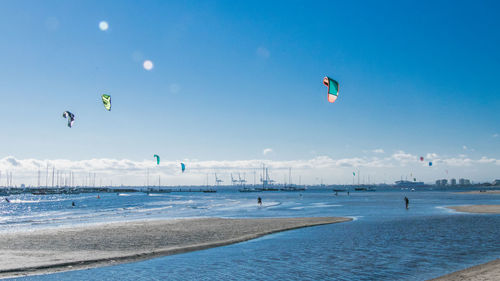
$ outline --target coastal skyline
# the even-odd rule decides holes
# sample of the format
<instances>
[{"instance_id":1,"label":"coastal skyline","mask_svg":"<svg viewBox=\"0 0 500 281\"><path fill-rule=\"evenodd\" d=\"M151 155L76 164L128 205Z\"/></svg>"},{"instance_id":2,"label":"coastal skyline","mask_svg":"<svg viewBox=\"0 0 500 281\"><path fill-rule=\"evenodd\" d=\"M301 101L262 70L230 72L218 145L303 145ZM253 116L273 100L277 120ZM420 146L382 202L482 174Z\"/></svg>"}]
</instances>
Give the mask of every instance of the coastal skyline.
<instances>
[{"instance_id":1,"label":"coastal skyline","mask_svg":"<svg viewBox=\"0 0 500 281\"><path fill-rule=\"evenodd\" d=\"M2 130L4 137L0 139L0 171L14 173L14 184L29 184L36 180L36 172L48 166L80 173L100 173L113 182L126 181L133 185L142 185L146 168L154 169L153 154L162 156L161 175L167 184L203 184L207 173L249 173L265 163L272 169L275 180L282 181L289 168L306 184L343 184L352 182L352 172L359 170L374 182L391 182L410 175L429 183L438 178L466 177L476 181L491 181L499 177L500 157L499 116L500 98L496 85L499 56L496 50L500 42L497 1L470 4L466 2L445 1L426 6L416 2L353 3L324 1L314 5L289 4L285 2L259 3L205 2L200 4L152 1L146 6L131 2L69 2L5 1L0 6L0 28L5 44L0 44L0 83ZM340 82L339 99L333 104L328 104L322 78L328 74ZM100 101L100 94L111 94L114 108L106 113ZM76 115L74 127L69 129L61 115L67 109ZM187 162L188 171L181 175L177 167L181 161ZM149 72L142 67L147 59L155 65ZM106 30L98 28L101 20L110 24ZM423 163L417 160L421 155L426 159ZM433 160L432 168L425 164ZM251 183L253 175L246 175Z\"/></svg>"}]
</instances>

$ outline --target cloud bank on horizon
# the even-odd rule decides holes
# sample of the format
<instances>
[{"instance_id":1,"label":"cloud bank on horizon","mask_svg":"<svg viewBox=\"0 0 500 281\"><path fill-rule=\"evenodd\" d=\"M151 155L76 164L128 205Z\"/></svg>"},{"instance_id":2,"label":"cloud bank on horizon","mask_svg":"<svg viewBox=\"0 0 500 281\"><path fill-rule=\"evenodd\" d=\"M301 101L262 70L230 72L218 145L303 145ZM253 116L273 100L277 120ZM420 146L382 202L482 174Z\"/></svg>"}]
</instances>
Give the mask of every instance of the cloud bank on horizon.
<instances>
[{"instance_id":1,"label":"cloud bank on horizon","mask_svg":"<svg viewBox=\"0 0 500 281\"><path fill-rule=\"evenodd\" d=\"M135 161L127 159L109 159L105 158L82 160L55 159L51 160L27 159L18 159L12 156L5 157L0 159L0 186L5 186L7 178L5 174L12 175L14 185L24 184L28 186L37 185L39 170L41 174L41 185L48 181L50 186L53 169L61 177L67 177L71 172L75 178L77 185L95 174L101 183L108 185L112 183L118 184L140 186L145 184L148 180L146 176L149 172L151 183L160 176L164 185L197 185L204 184L207 174L212 175L216 172L219 177L229 176L230 173L240 173L248 177L249 184L254 180L258 183L263 165L269 168L271 174L278 182L287 174L290 167L293 172L293 182L297 183L300 179L302 184L317 184L321 181L328 184L339 184L352 183L352 172L357 171L363 178L370 177L372 183L391 182L400 178L416 177L420 181L431 182L438 178L469 178L476 181L492 181L500 165L500 159L492 158L485 156L475 159L462 155L449 157L441 156L435 153L428 153L425 159L433 162L433 167L427 167L427 161L419 161L419 156L402 151L398 151L390 155L383 157L358 157L334 159L328 156L318 156L311 159L299 160L269 160L263 159L241 160L195 160L185 159L181 160L189 167L189 172L182 174L179 167L180 160L162 160L160 167L152 160ZM400 175L396 179L389 175Z\"/></svg>"}]
</instances>

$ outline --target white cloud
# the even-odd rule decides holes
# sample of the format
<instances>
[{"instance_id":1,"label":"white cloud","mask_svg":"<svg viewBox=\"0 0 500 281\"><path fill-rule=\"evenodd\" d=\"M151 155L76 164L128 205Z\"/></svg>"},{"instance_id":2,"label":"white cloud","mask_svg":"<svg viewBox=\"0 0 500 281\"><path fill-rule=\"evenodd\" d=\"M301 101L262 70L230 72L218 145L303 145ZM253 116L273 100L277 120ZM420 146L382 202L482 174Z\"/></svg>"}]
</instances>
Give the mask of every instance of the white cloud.
<instances>
[{"instance_id":1,"label":"white cloud","mask_svg":"<svg viewBox=\"0 0 500 281\"><path fill-rule=\"evenodd\" d=\"M407 153L406 153L403 151L398 151L391 156L391 157L396 160L404 164L413 161L417 159L417 157L418 156Z\"/></svg>"},{"instance_id":2,"label":"white cloud","mask_svg":"<svg viewBox=\"0 0 500 281\"><path fill-rule=\"evenodd\" d=\"M266 155L273 152L273 149L269 148L265 148L265 150L264 148L262 154L265 155Z\"/></svg>"},{"instance_id":3,"label":"white cloud","mask_svg":"<svg viewBox=\"0 0 500 281\"><path fill-rule=\"evenodd\" d=\"M104 21L100 21L102 22L99 22L99 28L101 31L105 31L108 30L109 26L108 22Z\"/></svg>"},{"instance_id":4,"label":"white cloud","mask_svg":"<svg viewBox=\"0 0 500 281\"><path fill-rule=\"evenodd\" d=\"M266 59L270 57L270 51L267 49L263 47L258 47L256 51L257 56L261 57L262 58Z\"/></svg>"},{"instance_id":5,"label":"white cloud","mask_svg":"<svg viewBox=\"0 0 500 281\"><path fill-rule=\"evenodd\" d=\"M384 150L380 148L378 149L376 149L371 152L375 153L382 154L384 153Z\"/></svg>"},{"instance_id":6,"label":"white cloud","mask_svg":"<svg viewBox=\"0 0 500 281\"><path fill-rule=\"evenodd\" d=\"M434 159L438 158L438 154L434 153L427 153L426 158L431 159L431 160Z\"/></svg>"},{"instance_id":7,"label":"white cloud","mask_svg":"<svg viewBox=\"0 0 500 281\"><path fill-rule=\"evenodd\" d=\"M381 182L392 175L394 181L410 171L421 180L425 179L432 181L439 177L443 177L443 171L453 166L453 171L464 177L477 174L492 178L498 177L498 168L500 164L500 159L486 156L476 159L461 155L454 157L438 157L436 153L428 154L428 158L432 156L433 167L423 166L417 156L403 151L398 151L392 155L384 157L358 157L334 159L328 156L318 156L310 159L294 160L271 160L261 159L239 160L208 160L186 159L182 160L188 167L188 172L181 175L179 160L162 159L159 166L151 159L139 161L127 159L109 159L105 158L81 160L56 159L52 160L26 159L18 159L12 156L0 158L0 186L6 185L6 172L13 174L14 184L36 185L39 170L41 174L41 183L45 184L48 166L49 184L53 169L61 175L67 175L71 172L75 177L75 181L78 185L88 179L89 175L96 173L97 182L102 181L108 184L112 180L115 185L123 184L128 185L144 185L146 181L146 175L149 170L151 183L160 176L163 184L174 185L193 185L205 183L207 173L211 178L216 170L219 177L229 176L230 173L239 172L249 175L256 175L257 181L263 164L268 167L273 177L277 180L287 174L290 167L294 170L293 175L302 175L302 183L312 183L316 177L324 178L325 182L338 183L349 183L352 179L352 171L360 169L362 175L371 175L372 180ZM268 148L262 152L271 153L272 149Z\"/></svg>"}]
</instances>

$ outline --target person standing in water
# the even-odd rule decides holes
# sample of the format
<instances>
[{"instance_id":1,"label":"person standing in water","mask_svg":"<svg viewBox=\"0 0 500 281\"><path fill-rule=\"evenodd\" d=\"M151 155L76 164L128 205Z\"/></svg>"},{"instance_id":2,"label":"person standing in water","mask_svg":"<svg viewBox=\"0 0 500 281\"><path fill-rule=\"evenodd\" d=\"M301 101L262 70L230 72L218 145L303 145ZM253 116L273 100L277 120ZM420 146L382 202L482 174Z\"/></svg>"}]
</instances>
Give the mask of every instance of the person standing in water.
<instances>
[{"instance_id":1,"label":"person standing in water","mask_svg":"<svg viewBox=\"0 0 500 281\"><path fill-rule=\"evenodd\" d=\"M409 200L405 195L404 202L405 200L406 209L410 208L409 207Z\"/></svg>"},{"instance_id":2,"label":"person standing in water","mask_svg":"<svg viewBox=\"0 0 500 281\"><path fill-rule=\"evenodd\" d=\"M262 200L260 196L258 198L258 202L259 206L262 206Z\"/></svg>"}]
</instances>

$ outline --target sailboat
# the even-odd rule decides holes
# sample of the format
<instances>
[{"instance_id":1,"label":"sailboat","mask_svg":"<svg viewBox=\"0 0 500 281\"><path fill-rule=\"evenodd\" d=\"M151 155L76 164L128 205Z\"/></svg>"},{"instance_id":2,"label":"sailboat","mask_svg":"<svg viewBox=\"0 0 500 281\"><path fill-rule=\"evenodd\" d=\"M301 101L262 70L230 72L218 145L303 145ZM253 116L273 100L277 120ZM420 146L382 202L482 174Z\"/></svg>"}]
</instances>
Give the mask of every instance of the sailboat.
<instances>
[{"instance_id":1,"label":"sailboat","mask_svg":"<svg viewBox=\"0 0 500 281\"><path fill-rule=\"evenodd\" d=\"M305 187L299 186L292 184L291 175L291 168L289 168L289 178L288 183L289 181L288 187L285 182L282 188L279 189L282 191L286 191L290 192L297 191L304 191L305 189Z\"/></svg>"}]
</instances>

